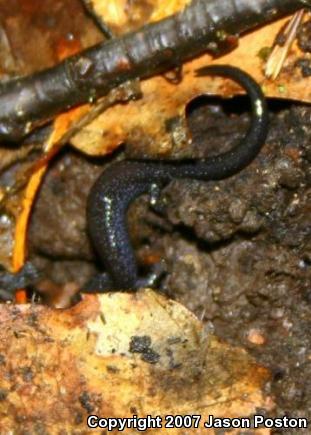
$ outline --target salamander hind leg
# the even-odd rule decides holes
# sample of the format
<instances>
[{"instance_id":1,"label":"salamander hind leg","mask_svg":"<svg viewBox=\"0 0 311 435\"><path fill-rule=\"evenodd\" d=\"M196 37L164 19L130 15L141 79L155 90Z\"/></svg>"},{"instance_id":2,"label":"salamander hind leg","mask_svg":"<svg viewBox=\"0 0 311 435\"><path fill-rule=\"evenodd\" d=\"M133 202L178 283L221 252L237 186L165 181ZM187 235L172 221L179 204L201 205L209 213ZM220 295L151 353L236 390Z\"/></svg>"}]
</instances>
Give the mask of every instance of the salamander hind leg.
<instances>
[{"instance_id":1,"label":"salamander hind leg","mask_svg":"<svg viewBox=\"0 0 311 435\"><path fill-rule=\"evenodd\" d=\"M113 290L114 287L111 279L107 273L99 273L90 279L83 287L82 292L85 293L96 293L100 292L100 293Z\"/></svg>"},{"instance_id":2,"label":"salamander hind leg","mask_svg":"<svg viewBox=\"0 0 311 435\"><path fill-rule=\"evenodd\" d=\"M163 276L166 272L165 262L163 260L157 263L155 263L152 267L151 265L151 270L146 277L139 277L136 281L135 289L138 290L138 289L147 288L157 288Z\"/></svg>"}]
</instances>

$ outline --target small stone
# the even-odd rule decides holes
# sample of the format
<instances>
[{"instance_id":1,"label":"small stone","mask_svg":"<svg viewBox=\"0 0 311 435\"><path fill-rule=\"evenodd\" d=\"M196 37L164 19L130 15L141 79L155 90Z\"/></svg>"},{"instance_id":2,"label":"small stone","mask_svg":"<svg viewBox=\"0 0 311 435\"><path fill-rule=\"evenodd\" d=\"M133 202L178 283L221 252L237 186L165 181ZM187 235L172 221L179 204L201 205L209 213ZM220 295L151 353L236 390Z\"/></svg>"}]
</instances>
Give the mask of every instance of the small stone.
<instances>
[{"instance_id":1,"label":"small stone","mask_svg":"<svg viewBox=\"0 0 311 435\"><path fill-rule=\"evenodd\" d=\"M249 210L246 214L240 227L241 230L247 233L253 234L259 231L263 223L262 219L257 213L255 210Z\"/></svg>"},{"instance_id":2,"label":"small stone","mask_svg":"<svg viewBox=\"0 0 311 435\"><path fill-rule=\"evenodd\" d=\"M246 212L246 205L244 201L243 201L239 198L235 198L231 203L229 207L229 213L231 218L234 223L238 224L242 222Z\"/></svg>"},{"instance_id":3,"label":"small stone","mask_svg":"<svg viewBox=\"0 0 311 435\"><path fill-rule=\"evenodd\" d=\"M259 329L253 328L254 329L250 329L248 333L247 338L249 342L255 345L262 345L266 343L266 339L265 337Z\"/></svg>"}]
</instances>

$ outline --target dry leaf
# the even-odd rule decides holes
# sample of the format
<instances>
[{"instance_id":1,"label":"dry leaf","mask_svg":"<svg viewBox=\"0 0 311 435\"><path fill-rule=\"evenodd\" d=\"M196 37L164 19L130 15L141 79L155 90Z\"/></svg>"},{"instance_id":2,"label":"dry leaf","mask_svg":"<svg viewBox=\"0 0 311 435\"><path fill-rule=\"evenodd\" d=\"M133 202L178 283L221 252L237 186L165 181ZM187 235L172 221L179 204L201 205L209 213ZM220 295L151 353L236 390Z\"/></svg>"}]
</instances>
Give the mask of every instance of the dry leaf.
<instances>
[{"instance_id":1,"label":"dry leaf","mask_svg":"<svg viewBox=\"0 0 311 435\"><path fill-rule=\"evenodd\" d=\"M115 35L120 35L124 33L138 28L149 22L158 21L171 15L181 10L189 4L190 4L191 0L168 0L164 2L161 0L145 0L133 2L129 2L128 0L110 0L109 2L102 0L83 0L89 3L96 14L113 30Z\"/></svg>"},{"instance_id":2,"label":"dry leaf","mask_svg":"<svg viewBox=\"0 0 311 435\"><path fill-rule=\"evenodd\" d=\"M6 433L19 430L22 420L24 432L34 433L38 425L49 434L58 434L63 430L82 434L89 414L105 417L126 417L152 415L161 415L164 421L166 414L202 414L202 422L210 415L226 417L250 416L259 408L271 409L271 399L264 397L262 389L268 378L267 370L259 366L241 349L232 347L205 333L201 323L184 307L149 290L136 293L115 293L98 296L86 296L80 304L66 311L58 311L39 306L24 305L19 307L7 305L0 306L1 331L0 348L0 391L5 400L0 400L0 433ZM214 434L214 431L201 428L186 431L190 433ZM184 430L170 429L171 434L185 434ZM270 434L269 430L258 430L256 434ZM164 433L162 429L153 433Z\"/></svg>"},{"instance_id":3,"label":"dry leaf","mask_svg":"<svg viewBox=\"0 0 311 435\"><path fill-rule=\"evenodd\" d=\"M241 38L239 48L216 61L212 61L208 54L183 65L183 80L177 85L170 82L161 75L142 82L143 99L137 101L114 105L75 135L71 142L76 148L90 155L104 155L113 151L120 143L127 141L136 149L139 155L140 150L149 155L165 155L170 153L173 147L186 148L190 139L186 133L184 111L186 104L198 95L205 93L220 94L224 96L233 95L241 91L235 84L219 79L195 78L194 73L196 69L211 62L224 63L241 66L263 84L267 96L278 96L306 101L310 101L310 78L303 79L298 69L292 67L301 54L296 45L288 58L289 66L285 69L279 80L274 83L263 78L264 63L258 53L261 48L271 46L276 35L287 20L282 20ZM44 174L48 166L49 158L56 151L59 144L73 126L78 125L85 116L92 111L92 107L86 105L63 114L55 119L51 135L47 141L46 149L48 153L39 164L34 166L35 170L24 193L20 197L20 203L13 214L17 217L14 248L12 256L12 270L18 271L23 264L27 253L27 227L32 205ZM120 0L107 1L100 0L91 1L94 8L118 34L140 26L147 22L161 19L179 10L188 4L190 0L171 0L165 4L159 0L144 0L130 4ZM60 59L76 51L80 47L79 39L66 41L57 34L53 55ZM12 227L3 230L3 239L12 243ZM41 7L39 3L26 10L31 16L35 16L37 10ZM12 246L10 245L7 256L3 255L2 263L8 267ZM14 198L12 203L16 203L19 198ZM248 53L255 53L251 57Z\"/></svg>"},{"instance_id":4,"label":"dry leaf","mask_svg":"<svg viewBox=\"0 0 311 435\"><path fill-rule=\"evenodd\" d=\"M52 131L45 145L45 153L37 162L33 167L32 173L26 186L24 191L21 195L21 206L16 215L15 229L14 246L12 256L12 272L19 272L25 263L27 256L27 238L28 226L33 204L42 181L51 160L59 150L63 144L61 140L72 125L72 120L82 116L81 111L83 115L85 111L84 105L60 115L54 121ZM63 45L59 55L61 59L75 53L82 46L73 44ZM25 289L17 289L15 299L17 303L26 303L27 299L27 293Z\"/></svg>"},{"instance_id":5,"label":"dry leaf","mask_svg":"<svg viewBox=\"0 0 311 435\"><path fill-rule=\"evenodd\" d=\"M260 54L262 50L273 45L275 37L289 18L278 21L255 31L239 39L239 47L218 59L214 59L207 54L183 65L182 80L178 85L170 82L163 76L157 76L142 82L142 88L143 98L125 105L117 105L109 109L75 136L70 142L77 148L90 155L105 155L109 144L111 150L124 142L130 143L134 149L153 156L170 154L173 147L181 148L187 147L189 138L185 133L185 106L196 97L205 94L219 95L228 97L241 93L240 88L228 80L206 77L195 77L195 71L201 67L210 64L228 64L242 68L251 75L261 84L267 97L285 98L307 102L311 102L311 77L304 78L299 68L295 65L297 60L303 56L296 43L288 56L283 71L277 81L273 81L265 78L264 73L265 63ZM167 127L172 125L176 125L176 130Z\"/></svg>"},{"instance_id":6,"label":"dry leaf","mask_svg":"<svg viewBox=\"0 0 311 435\"><path fill-rule=\"evenodd\" d=\"M0 0L0 48L4 54L1 58L0 67L1 76L8 78L15 74L20 76L30 74L36 70L46 68L54 64L63 58L88 46L100 41L102 37L93 22L86 18L81 0L27 0L19 0L9 3L5 0ZM8 167L7 174L3 177L0 194L3 210L0 225L0 264L12 271L16 271L23 263L23 258L26 254L26 232L28 217L36 192L40 184L40 177L36 182L37 172L49 159L50 153L33 166L34 173L26 192L21 188L29 176L29 170L33 159L31 155L32 144L20 147L10 147L0 149L0 156L2 172ZM59 133L60 122L56 121L52 135L46 142L51 143ZM72 119L72 113L60 115L64 125L67 117ZM68 121L66 130L72 125ZM34 148L39 149L38 142Z\"/></svg>"}]
</instances>

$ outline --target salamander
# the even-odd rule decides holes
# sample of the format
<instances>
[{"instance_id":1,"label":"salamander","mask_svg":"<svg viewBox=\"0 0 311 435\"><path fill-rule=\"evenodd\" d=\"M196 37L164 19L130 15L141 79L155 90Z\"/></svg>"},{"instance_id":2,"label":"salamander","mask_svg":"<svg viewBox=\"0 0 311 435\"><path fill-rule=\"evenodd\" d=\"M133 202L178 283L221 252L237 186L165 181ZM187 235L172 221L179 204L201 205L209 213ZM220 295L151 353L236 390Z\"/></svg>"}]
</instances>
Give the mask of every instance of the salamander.
<instances>
[{"instance_id":1,"label":"salamander","mask_svg":"<svg viewBox=\"0 0 311 435\"><path fill-rule=\"evenodd\" d=\"M233 80L243 87L250 98L252 116L248 130L244 138L230 150L214 157L205 159L179 160L125 160L111 164L99 177L91 189L88 199L87 210L87 223L90 237L106 271L97 275L85 285L84 292L102 292L108 290L132 290L151 284L154 278L153 274L145 280L139 277L137 261L130 240L127 226L126 215L128 208L135 198L143 194L152 192L154 188L162 188L174 179L188 178L207 181L224 179L233 175L245 168L258 154L266 139L268 128L268 114L265 98L259 85L246 73L235 67L224 65L214 65L201 68L197 72L198 76L212 76L219 75Z\"/></svg>"}]
</instances>

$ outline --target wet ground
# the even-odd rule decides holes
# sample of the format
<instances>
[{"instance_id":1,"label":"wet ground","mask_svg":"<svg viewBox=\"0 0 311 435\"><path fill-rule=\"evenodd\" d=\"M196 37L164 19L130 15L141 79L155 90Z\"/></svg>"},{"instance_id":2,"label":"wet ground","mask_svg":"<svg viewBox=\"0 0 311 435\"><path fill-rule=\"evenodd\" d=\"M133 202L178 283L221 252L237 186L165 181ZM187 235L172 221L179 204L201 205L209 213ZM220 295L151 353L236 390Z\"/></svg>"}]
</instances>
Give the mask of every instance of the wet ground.
<instances>
[{"instance_id":1,"label":"wet ground","mask_svg":"<svg viewBox=\"0 0 311 435\"><path fill-rule=\"evenodd\" d=\"M274 413L311 417L311 248L310 209L311 107L295 104L270 102L270 130L266 146L255 161L246 169L232 178L218 182L174 181L162 192L157 212L152 210L147 197L139 198L129 211L129 223L134 245L141 263L149 263L164 258L167 272L159 290L180 301L199 316L215 334L235 344L243 346L272 372L272 379L266 391L275 395L278 407ZM67 148L53 164L45 181L35 208L30 229L31 258L42 270L44 275L60 285L73 281L81 285L94 273L97 262L86 232L85 212L87 193L99 173L115 159L89 160ZM190 109L189 122L195 134L195 144L189 155L202 157L228 149L231 143L242 136L248 121L245 100L239 99L225 104L215 100L208 107L205 101L198 100ZM124 152L120 151L117 158L123 158Z\"/></svg>"},{"instance_id":2,"label":"wet ground","mask_svg":"<svg viewBox=\"0 0 311 435\"><path fill-rule=\"evenodd\" d=\"M266 146L255 161L246 169L230 179L219 182L173 181L162 193L157 211L152 210L147 196L138 199L129 211L129 227L137 255L146 270L148 264L164 259L166 274L160 285L160 291L180 301L200 317L215 334L236 345L246 348L260 363L271 370L272 376L266 392L274 395L277 405L275 414L311 418L311 236L310 213L311 107L292 103L275 101L270 103L270 130ZM116 159L125 158L126 147L109 159L89 159L68 147L55 159L42 186L32 218L29 235L30 258L51 283L45 285L45 292L68 291L68 282L81 286L101 267L87 236L85 213L87 195L94 181L104 168ZM45 0L43 8L38 7L39 2L31 0L15 0L10 3L0 0L1 17L6 16L0 36L0 50L6 60L5 70L11 75L18 71L26 74L43 66L47 66L59 57L63 48L77 41L83 47L100 40L100 33L89 21L86 27L82 8L78 0ZM248 121L246 100L242 98L223 103L219 100L198 100L188 108L190 125L194 133L194 145L189 151L189 156L202 158L229 149L232 143L243 135ZM30 16L32 30L29 36L29 25L18 19L21 5ZM308 49L310 39L307 27L301 35L301 44ZM28 48L21 49L28 37L37 44L26 44ZM38 52L47 54L39 59ZM56 27L64 30L56 32Z\"/></svg>"}]
</instances>

